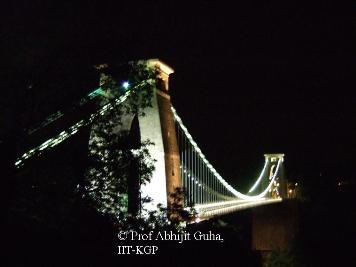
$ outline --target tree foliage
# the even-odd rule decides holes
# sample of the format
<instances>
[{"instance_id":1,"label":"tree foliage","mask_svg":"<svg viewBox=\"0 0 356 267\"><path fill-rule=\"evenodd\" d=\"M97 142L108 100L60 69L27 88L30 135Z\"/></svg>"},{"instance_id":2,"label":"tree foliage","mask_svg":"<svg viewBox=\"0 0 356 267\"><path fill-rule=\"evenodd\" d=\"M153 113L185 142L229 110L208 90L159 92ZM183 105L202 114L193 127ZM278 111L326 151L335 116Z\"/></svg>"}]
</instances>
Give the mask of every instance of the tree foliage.
<instances>
[{"instance_id":1,"label":"tree foliage","mask_svg":"<svg viewBox=\"0 0 356 267\"><path fill-rule=\"evenodd\" d=\"M112 106L95 119L92 126L92 130L89 145L89 167L85 175L85 180L81 189L83 194L96 209L104 214L108 214L114 218L122 220L128 214L128 195L130 178L132 179L134 168L138 168L136 175L139 177L139 184L143 184L148 183L154 169L154 160L149 153L149 146L154 145L150 140L141 140L139 130L135 133L130 125L134 123L138 116L144 116L144 110L151 105L156 76L155 69L148 67L146 63L142 62L131 63L128 80L129 88L120 86L114 78L109 74L104 72L100 74L100 85L102 92L97 101L99 106L108 105ZM115 101L121 96L126 93L129 95L125 102L119 105ZM125 129L126 124L129 124L129 128Z\"/></svg>"}]
</instances>

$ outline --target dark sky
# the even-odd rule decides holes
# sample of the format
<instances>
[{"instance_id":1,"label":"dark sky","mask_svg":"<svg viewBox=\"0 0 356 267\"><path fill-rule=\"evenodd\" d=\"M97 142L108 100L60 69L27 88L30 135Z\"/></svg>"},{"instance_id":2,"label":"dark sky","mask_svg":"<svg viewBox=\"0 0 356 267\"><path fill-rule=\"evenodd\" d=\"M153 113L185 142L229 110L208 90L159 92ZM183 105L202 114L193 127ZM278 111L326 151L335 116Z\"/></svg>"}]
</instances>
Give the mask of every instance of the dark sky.
<instances>
[{"instance_id":1,"label":"dark sky","mask_svg":"<svg viewBox=\"0 0 356 267\"><path fill-rule=\"evenodd\" d=\"M356 143L355 109L356 101L355 84L355 23L353 16L356 6L324 1L264 1L257 3L237 3L217 1L195 1L191 3L176 5L177 1L165 2L107 4L102 2L81 4L49 1L26 1L22 3L13 1L2 9L1 44L2 70L14 69L20 73L30 73L34 69L51 69L64 62L70 66L88 66L104 62L115 63L144 58L160 58L176 70L171 79L172 102L196 141L211 162L222 175L234 181L257 175L263 165L263 152L286 152L286 169L290 176L306 177L311 173L325 173L337 179L354 179Z\"/></svg>"}]
</instances>

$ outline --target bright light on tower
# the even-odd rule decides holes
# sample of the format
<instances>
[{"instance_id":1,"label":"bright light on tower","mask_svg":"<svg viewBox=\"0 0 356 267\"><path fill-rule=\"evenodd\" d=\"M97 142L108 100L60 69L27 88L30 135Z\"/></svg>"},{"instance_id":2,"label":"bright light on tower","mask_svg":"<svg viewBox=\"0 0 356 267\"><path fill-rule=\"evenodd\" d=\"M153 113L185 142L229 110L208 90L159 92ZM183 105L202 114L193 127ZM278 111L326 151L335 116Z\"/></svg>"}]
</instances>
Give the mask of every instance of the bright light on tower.
<instances>
[{"instance_id":1,"label":"bright light on tower","mask_svg":"<svg viewBox=\"0 0 356 267\"><path fill-rule=\"evenodd\" d=\"M130 85L128 81L124 81L122 84L122 86L124 89L128 89Z\"/></svg>"}]
</instances>

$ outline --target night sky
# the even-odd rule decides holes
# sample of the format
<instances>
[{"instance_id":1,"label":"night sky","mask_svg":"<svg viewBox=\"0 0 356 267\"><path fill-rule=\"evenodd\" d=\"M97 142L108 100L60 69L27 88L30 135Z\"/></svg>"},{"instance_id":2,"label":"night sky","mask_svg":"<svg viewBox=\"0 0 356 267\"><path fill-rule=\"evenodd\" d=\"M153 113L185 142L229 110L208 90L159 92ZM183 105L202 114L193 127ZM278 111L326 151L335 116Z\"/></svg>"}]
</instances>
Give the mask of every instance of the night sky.
<instances>
[{"instance_id":1,"label":"night sky","mask_svg":"<svg viewBox=\"0 0 356 267\"><path fill-rule=\"evenodd\" d=\"M355 36L354 5L309 1L266 1L258 3L226 3L210 1L197 1L181 5L171 2L129 3L113 4L95 3L77 4L61 1L59 5L48 1L28 1L21 3L15 1L2 8L1 25L1 64L2 74L12 70L25 80L30 80L39 68L44 73L52 71L60 64L76 70L104 62L113 64L135 59L158 58L170 65L175 71L171 78L170 90L173 104L203 152L218 171L231 182L242 185L247 181L254 180L263 166L263 154L273 152L286 153L285 168L290 178L302 180L321 173L332 180L355 179L354 168L356 149ZM73 93L74 88L68 86L66 94Z\"/></svg>"}]
</instances>

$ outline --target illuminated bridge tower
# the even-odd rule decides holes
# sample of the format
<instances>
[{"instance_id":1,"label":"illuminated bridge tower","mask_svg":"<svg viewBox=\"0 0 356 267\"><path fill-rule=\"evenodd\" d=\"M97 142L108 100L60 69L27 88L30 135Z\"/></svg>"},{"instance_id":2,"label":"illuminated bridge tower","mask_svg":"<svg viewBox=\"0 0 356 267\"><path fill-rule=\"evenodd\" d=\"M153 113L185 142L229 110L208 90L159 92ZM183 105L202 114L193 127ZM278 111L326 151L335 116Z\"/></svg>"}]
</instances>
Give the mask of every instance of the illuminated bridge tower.
<instances>
[{"instance_id":1,"label":"illuminated bridge tower","mask_svg":"<svg viewBox=\"0 0 356 267\"><path fill-rule=\"evenodd\" d=\"M128 131L137 139L142 141L149 140L155 144L148 146L149 153L154 160L155 169L152 174L150 182L145 185L141 185L141 198L149 197L152 201L144 205L147 210L155 210L158 203L166 206L170 204L170 194L174 192L176 187L181 187L179 150L178 147L174 120L169 92L169 75L175 71L158 59L152 59L147 61L148 66L158 68L157 86L154 90L151 107L147 107L144 111L145 115L141 116L126 115L119 127L119 131ZM138 181L134 183L134 187L139 187L138 180L138 176L129 178ZM134 189L132 194L135 195ZM132 134L134 131L137 134ZM95 136L90 137L95 139ZM138 209L134 207L133 210ZM136 207L138 204L134 204Z\"/></svg>"},{"instance_id":2,"label":"illuminated bridge tower","mask_svg":"<svg viewBox=\"0 0 356 267\"><path fill-rule=\"evenodd\" d=\"M182 184L180 170L180 158L174 117L172 111L172 106L169 93L169 75L175 71L172 68L157 59L148 60L148 64L158 67L159 71L157 87L154 94L152 106L146 111L146 116L140 118L141 140L149 139L156 144L150 148L150 154L157 160L154 172L150 183L142 188L142 192L153 199L153 205L160 203L169 206L172 201L170 194L174 192L176 188L181 188Z\"/></svg>"},{"instance_id":3,"label":"illuminated bridge tower","mask_svg":"<svg viewBox=\"0 0 356 267\"><path fill-rule=\"evenodd\" d=\"M284 177L284 170L283 166L284 158L284 154L264 154L266 165L266 174L268 177L268 179L264 179L264 182L261 183L261 188L266 188L274 175L276 170L277 170L277 166L278 164L282 165L278 167L279 170L277 176L268 192L268 197L274 198L279 197L285 198L286 194L286 185Z\"/></svg>"}]
</instances>

